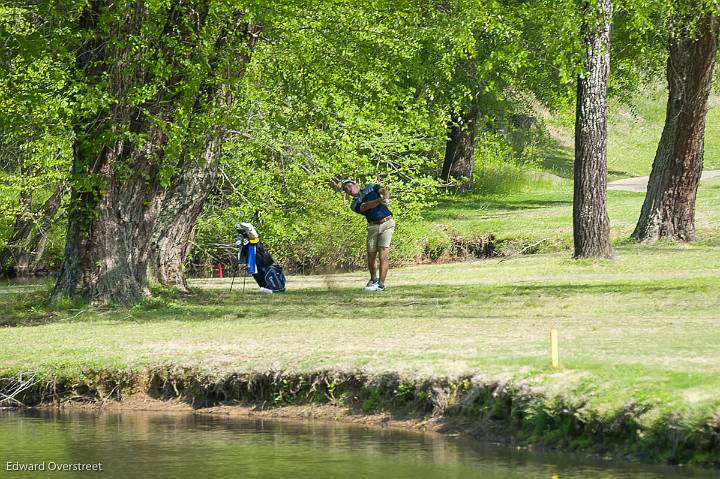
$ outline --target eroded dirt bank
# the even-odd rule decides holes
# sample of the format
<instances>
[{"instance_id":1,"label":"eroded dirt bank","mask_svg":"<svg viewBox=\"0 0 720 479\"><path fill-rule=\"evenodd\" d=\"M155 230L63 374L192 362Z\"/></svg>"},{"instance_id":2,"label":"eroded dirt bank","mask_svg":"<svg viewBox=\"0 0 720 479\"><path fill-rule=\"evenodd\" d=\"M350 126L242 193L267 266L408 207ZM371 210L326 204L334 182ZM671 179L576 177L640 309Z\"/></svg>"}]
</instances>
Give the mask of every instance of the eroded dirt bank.
<instances>
[{"instance_id":1,"label":"eroded dirt bank","mask_svg":"<svg viewBox=\"0 0 720 479\"><path fill-rule=\"evenodd\" d=\"M712 467L720 467L720 412L689 417L676 413L662 413L657 405L629 400L619 409L603 411L594 410L586 398L569 391L566 396L548 396L542 391L524 384L479 377L439 378L408 378L392 373L370 375L361 371L350 372L322 371L303 373L281 371L237 373L218 376L206 371L168 366L144 371L88 371L77 377L59 376L41 378L28 373L0 379L0 405L19 407L69 407L175 411L243 416L328 419L378 426L411 428L445 432L460 432L499 442L558 448L670 464L689 463Z\"/></svg>"}]
</instances>

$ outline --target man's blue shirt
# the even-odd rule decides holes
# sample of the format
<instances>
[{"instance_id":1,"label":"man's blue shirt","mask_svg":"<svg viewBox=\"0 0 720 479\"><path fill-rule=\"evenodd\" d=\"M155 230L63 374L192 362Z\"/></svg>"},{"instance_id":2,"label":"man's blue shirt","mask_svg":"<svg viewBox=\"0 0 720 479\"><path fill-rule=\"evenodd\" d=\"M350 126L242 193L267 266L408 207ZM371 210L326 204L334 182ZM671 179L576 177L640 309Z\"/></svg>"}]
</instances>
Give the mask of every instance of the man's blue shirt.
<instances>
[{"instance_id":1,"label":"man's blue shirt","mask_svg":"<svg viewBox=\"0 0 720 479\"><path fill-rule=\"evenodd\" d=\"M392 215L392 214L386 204L381 204L362 213L359 209L362 204L366 202L375 200L380 198L380 192L381 186L375 183L369 183L361 190L357 197L355 197L351 205L351 209L357 213L362 214L365 216L368 222L377 221Z\"/></svg>"}]
</instances>

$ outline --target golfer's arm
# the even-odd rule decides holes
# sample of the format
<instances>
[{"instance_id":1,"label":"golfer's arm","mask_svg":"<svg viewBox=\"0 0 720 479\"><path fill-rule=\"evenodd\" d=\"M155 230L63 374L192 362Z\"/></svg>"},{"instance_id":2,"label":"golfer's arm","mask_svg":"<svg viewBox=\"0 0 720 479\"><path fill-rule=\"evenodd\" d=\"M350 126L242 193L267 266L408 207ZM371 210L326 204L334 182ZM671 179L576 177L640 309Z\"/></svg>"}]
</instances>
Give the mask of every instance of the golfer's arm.
<instances>
[{"instance_id":1,"label":"golfer's arm","mask_svg":"<svg viewBox=\"0 0 720 479\"><path fill-rule=\"evenodd\" d=\"M382 204L383 200L382 198L378 198L378 199L365 202L360 205L359 210L362 213L379 205Z\"/></svg>"}]
</instances>

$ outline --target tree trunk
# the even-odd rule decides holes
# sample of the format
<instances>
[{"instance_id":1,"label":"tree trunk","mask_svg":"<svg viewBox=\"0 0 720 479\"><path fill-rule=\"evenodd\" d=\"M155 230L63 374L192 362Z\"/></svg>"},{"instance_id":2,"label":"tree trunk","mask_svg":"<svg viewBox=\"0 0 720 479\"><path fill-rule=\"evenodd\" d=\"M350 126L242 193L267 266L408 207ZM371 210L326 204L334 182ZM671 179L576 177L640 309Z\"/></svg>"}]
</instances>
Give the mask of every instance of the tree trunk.
<instances>
[{"instance_id":1,"label":"tree trunk","mask_svg":"<svg viewBox=\"0 0 720 479\"><path fill-rule=\"evenodd\" d=\"M30 243L34 245L32 257L29 262L29 270L35 274L42 265L42 259L53 222L61 206L64 198L69 189L69 185L65 180L55 191L52 196L48 199L43 207L43 211L42 216L39 222L39 227Z\"/></svg>"},{"instance_id":2,"label":"tree trunk","mask_svg":"<svg viewBox=\"0 0 720 479\"><path fill-rule=\"evenodd\" d=\"M80 20L81 29L90 37L77 52L78 68L82 71L89 90L102 89L111 101L106 101L77 126L72 175L73 182L65 256L53 297L82 297L96 303L134 303L149 294L147 275L151 246L166 192L161 183L161 173L179 166L181 175L187 164L177 163L192 150L197 132L208 129L205 125L220 122L232 95L230 84L238 79L237 73L245 64L249 56L247 45L254 44L257 35L253 26L243 21L242 10L218 6L212 2L192 2L181 0L161 4L151 10L142 2L125 4L102 0L92 0ZM152 91L151 98L137 100L137 91ZM194 104L189 119L184 108ZM169 158L166 152L186 152ZM199 110L204 117L194 116Z\"/></svg>"},{"instance_id":3,"label":"tree trunk","mask_svg":"<svg viewBox=\"0 0 720 479\"><path fill-rule=\"evenodd\" d=\"M163 194L158 175L164 158L164 148L168 140L160 125L171 118L176 105L166 98L180 79L157 77L148 68L148 61L132 50L132 43L127 39L143 34L142 24L150 19L150 13L141 2L129 10L115 11L113 3L106 0L92 0L80 18L80 28L91 36L77 52L77 68L84 73L91 89L106 83L107 93L115 100L108 109L95 112L77 125L71 178L73 184L68 212L68 228L64 258L53 294L54 299L65 297L81 297L97 304L136 302L149 294L147 283L147 264L150 240L160 210ZM167 65L177 65L170 45L178 39L171 36L187 33L182 29L178 3L174 3L169 9L158 38L144 38L154 44L155 59L163 59ZM135 104L126 98L128 91L135 87L153 84L158 87L155 97L145 103ZM98 23L104 19L115 19L115 23L101 27ZM118 134L124 128L128 133Z\"/></svg>"},{"instance_id":4,"label":"tree trunk","mask_svg":"<svg viewBox=\"0 0 720 479\"><path fill-rule=\"evenodd\" d=\"M90 174L101 176L103 180L102 191L82 192L74 190L72 194L65 254L56 286L53 294L55 298L66 296L75 297L79 296L100 304L136 302L149 294L146 278L148 251L154 225L158 215L162 199L161 188L157 179L158 163L149 159L150 155L136 150L130 142L119 142L112 148L106 148L96 157L88 158L75 148L73 176L77 175L80 169L78 165L87 164L91 159L95 166ZM157 155L166 139L157 131L151 148ZM119 165L126 162L133 172L129 178L118 175ZM92 208L88 214L87 206Z\"/></svg>"},{"instance_id":5,"label":"tree trunk","mask_svg":"<svg viewBox=\"0 0 720 479\"><path fill-rule=\"evenodd\" d=\"M578 78L576 108L573 219L574 247L575 258L590 257L601 257L610 258L614 255L609 238L609 220L607 212L607 92L609 72L610 22L612 7L610 0L598 0L598 21L583 21L582 34L585 45L585 74ZM590 4L586 4L586 15Z\"/></svg>"},{"instance_id":6,"label":"tree trunk","mask_svg":"<svg viewBox=\"0 0 720 479\"><path fill-rule=\"evenodd\" d=\"M690 241L697 239L694 221L696 194L703 167L705 121L712 82L712 76L718 44L720 21L717 16L707 15L697 23L698 33L691 36L686 25L672 25L669 44L669 54L666 73L669 89L665 123L654 161L646 195L638 222L632 236L640 241L654 242L663 236L673 240Z\"/></svg>"},{"instance_id":7,"label":"tree trunk","mask_svg":"<svg viewBox=\"0 0 720 479\"><path fill-rule=\"evenodd\" d=\"M167 192L163 206L153 237L151 248L150 274L163 286L175 288L183 292L189 292L185 272L185 263L192 246L197 220L205 205L217 177L225 130L223 126L215 126L210 133L205 135L206 139L201 151L199 159L185 158L182 172ZM233 77L241 78L250 59L262 27L258 25L247 25L245 32L245 44L247 48L236 59L232 72ZM203 85L204 91L208 97L214 97L217 103L227 109L233 105L234 98L225 84ZM195 114L203 114L203 108L197 102L193 108ZM218 42L225 41L222 36Z\"/></svg>"},{"instance_id":8,"label":"tree trunk","mask_svg":"<svg viewBox=\"0 0 720 479\"><path fill-rule=\"evenodd\" d=\"M164 286L175 288L183 292L188 292L184 265L191 248L197 220L205 204L217 177L223 135L219 133L210 136L207 141L201 159L188 164L167 194L163 206L151 243L151 272L156 280Z\"/></svg>"},{"instance_id":9,"label":"tree trunk","mask_svg":"<svg viewBox=\"0 0 720 479\"><path fill-rule=\"evenodd\" d=\"M451 119L448 124L449 136L447 141L441 177L447 183L452 177L461 180L459 189L466 190L472 187L473 171L475 159L474 154L474 145L477 126L477 112L475 108L471 108L466 112L459 114L451 114Z\"/></svg>"}]
</instances>

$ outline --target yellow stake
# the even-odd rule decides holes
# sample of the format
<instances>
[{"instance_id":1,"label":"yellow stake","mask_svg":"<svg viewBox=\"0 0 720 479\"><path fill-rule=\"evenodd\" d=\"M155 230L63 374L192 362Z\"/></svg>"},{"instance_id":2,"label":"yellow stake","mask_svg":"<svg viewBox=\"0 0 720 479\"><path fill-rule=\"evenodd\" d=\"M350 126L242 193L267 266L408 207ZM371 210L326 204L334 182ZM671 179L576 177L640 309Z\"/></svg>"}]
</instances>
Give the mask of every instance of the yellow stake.
<instances>
[{"instance_id":1,"label":"yellow stake","mask_svg":"<svg viewBox=\"0 0 720 479\"><path fill-rule=\"evenodd\" d=\"M552 366L554 368L559 368L559 361L558 338L558 334L556 329L551 329L550 332L551 354Z\"/></svg>"}]
</instances>

